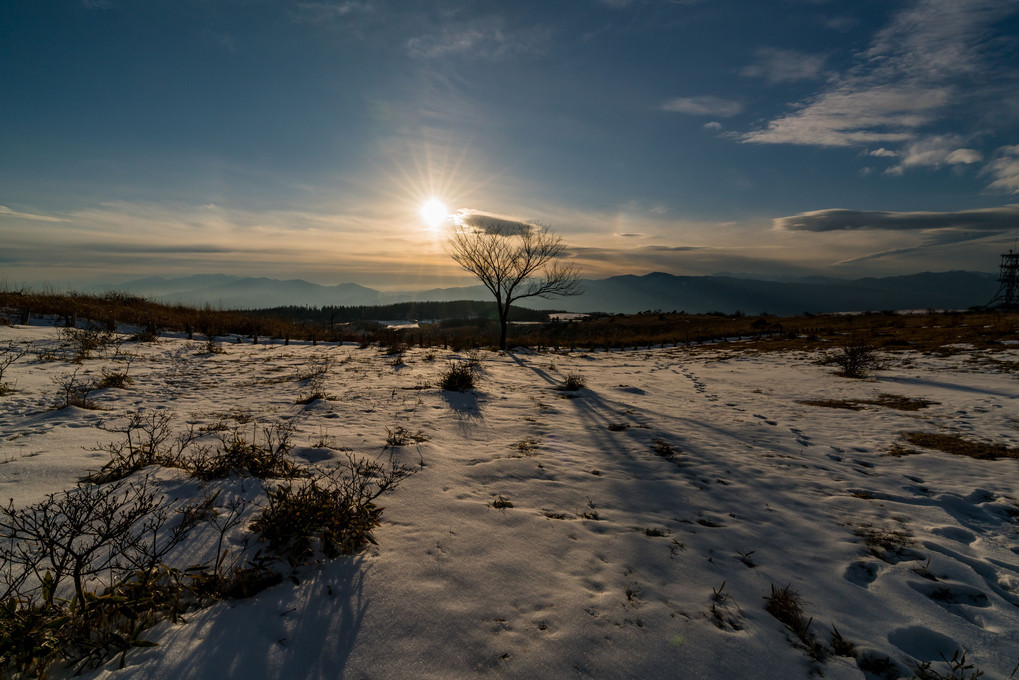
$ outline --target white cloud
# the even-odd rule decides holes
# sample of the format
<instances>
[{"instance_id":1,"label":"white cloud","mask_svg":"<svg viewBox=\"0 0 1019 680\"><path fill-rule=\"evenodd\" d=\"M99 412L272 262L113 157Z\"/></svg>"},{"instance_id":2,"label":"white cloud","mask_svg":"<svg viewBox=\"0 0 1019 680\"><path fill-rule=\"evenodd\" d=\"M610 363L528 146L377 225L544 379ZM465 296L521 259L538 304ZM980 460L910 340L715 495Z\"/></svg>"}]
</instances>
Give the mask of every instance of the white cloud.
<instances>
[{"instance_id":1,"label":"white cloud","mask_svg":"<svg viewBox=\"0 0 1019 680\"><path fill-rule=\"evenodd\" d=\"M721 130L723 126L719 122L715 121L707 122L703 126L704 129L712 131L717 131Z\"/></svg>"},{"instance_id":2,"label":"white cloud","mask_svg":"<svg viewBox=\"0 0 1019 680\"><path fill-rule=\"evenodd\" d=\"M899 164L887 170L886 174L901 175L905 169L919 167L927 167L938 168L944 166L973 164L981 161L983 157L979 151L961 146L963 141L958 135L941 135L920 139L906 144L901 152L893 154L901 159Z\"/></svg>"},{"instance_id":3,"label":"white cloud","mask_svg":"<svg viewBox=\"0 0 1019 680\"><path fill-rule=\"evenodd\" d=\"M821 76L827 57L790 50L771 48L762 48L758 50L755 62L743 68L740 73L745 76L763 78L772 83L780 83L814 79Z\"/></svg>"},{"instance_id":4,"label":"white cloud","mask_svg":"<svg viewBox=\"0 0 1019 680\"><path fill-rule=\"evenodd\" d=\"M765 127L745 133L741 139L748 143L793 144L837 147L905 143L920 138L923 128L945 117L949 106L961 102L960 85L965 85L970 96L975 86L971 78L986 69L980 50L988 39L988 29L998 20L1015 11L1015 3L996 0L921 0L895 17L888 26L875 35L869 48L858 55L856 65L835 79L827 89L795 106L794 110L769 122Z\"/></svg>"},{"instance_id":5,"label":"white cloud","mask_svg":"<svg viewBox=\"0 0 1019 680\"><path fill-rule=\"evenodd\" d=\"M723 117L730 117L742 112L742 103L714 96L696 96L684 98L675 98L663 104L660 108L666 111L695 115L709 115Z\"/></svg>"},{"instance_id":6,"label":"white cloud","mask_svg":"<svg viewBox=\"0 0 1019 680\"><path fill-rule=\"evenodd\" d=\"M878 157L892 157L890 158L898 157L899 154L895 152L882 147L877 149L867 152L868 155Z\"/></svg>"},{"instance_id":7,"label":"white cloud","mask_svg":"<svg viewBox=\"0 0 1019 680\"><path fill-rule=\"evenodd\" d=\"M995 158L983 169L983 174L987 174L994 178L989 188L1010 193L1019 193L1019 145L1000 147L995 153Z\"/></svg>"},{"instance_id":8,"label":"white cloud","mask_svg":"<svg viewBox=\"0 0 1019 680\"><path fill-rule=\"evenodd\" d=\"M937 111L949 101L950 95L948 88L928 87L921 85L888 85L865 88L853 83L848 83L835 90L827 92L800 106L792 113L771 121L766 128L743 134L743 141L753 143L811 145L834 147L848 147L879 143L905 142L916 137L919 128L935 120Z\"/></svg>"}]
</instances>

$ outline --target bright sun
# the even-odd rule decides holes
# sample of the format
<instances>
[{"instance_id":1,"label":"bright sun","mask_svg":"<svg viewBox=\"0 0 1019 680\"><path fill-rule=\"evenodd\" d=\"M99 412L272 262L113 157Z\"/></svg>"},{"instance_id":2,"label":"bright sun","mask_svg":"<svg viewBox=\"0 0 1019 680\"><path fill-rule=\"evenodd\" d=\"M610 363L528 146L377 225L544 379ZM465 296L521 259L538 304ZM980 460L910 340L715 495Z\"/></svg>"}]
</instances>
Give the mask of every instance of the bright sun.
<instances>
[{"instance_id":1,"label":"bright sun","mask_svg":"<svg viewBox=\"0 0 1019 680\"><path fill-rule=\"evenodd\" d=\"M420 213L425 223L432 229L436 229L447 220L448 214L446 206L439 200L432 198L427 201L421 206Z\"/></svg>"}]
</instances>

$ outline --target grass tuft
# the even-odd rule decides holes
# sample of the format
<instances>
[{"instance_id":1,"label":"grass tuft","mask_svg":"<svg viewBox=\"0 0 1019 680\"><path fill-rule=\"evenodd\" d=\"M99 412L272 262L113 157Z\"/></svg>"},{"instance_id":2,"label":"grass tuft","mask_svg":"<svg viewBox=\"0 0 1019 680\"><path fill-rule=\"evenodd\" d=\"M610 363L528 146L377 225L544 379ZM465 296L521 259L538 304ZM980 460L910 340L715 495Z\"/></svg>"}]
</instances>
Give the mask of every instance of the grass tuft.
<instances>
[{"instance_id":1,"label":"grass tuft","mask_svg":"<svg viewBox=\"0 0 1019 680\"><path fill-rule=\"evenodd\" d=\"M448 363L446 368L440 376L439 383L440 389L444 391L449 391L464 392L475 387L477 376L477 370L475 361L468 360L466 361L452 361Z\"/></svg>"},{"instance_id":2,"label":"grass tuft","mask_svg":"<svg viewBox=\"0 0 1019 680\"><path fill-rule=\"evenodd\" d=\"M816 661L823 661L827 654L827 649L813 634L810 630L813 618L805 618L800 595L791 589L791 584L781 589L777 588L772 583L770 596L766 596L766 609L770 614L788 627L803 644L807 651L808 655Z\"/></svg>"},{"instance_id":3,"label":"grass tuft","mask_svg":"<svg viewBox=\"0 0 1019 680\"><path fill-rule=\"evenodd\" d=\"M412 432L400 426L398 426L393 429L387 428L387 436L386 445L391 448L405 446L414 443L420 443L430 440L422 431Z\"/></svg>"},{"instance_id":4,"label":"grass tuft","mask_svg":"<svg viewBox=\"0 0 1019 680\"><path fill-rule=\"evenodd\" d=\"M573 372L566 375L561 384L556 387L557 390L562 391L566 391L573 392L586 388L586 380L582 374Z\"/></svg>"}]
</instances>

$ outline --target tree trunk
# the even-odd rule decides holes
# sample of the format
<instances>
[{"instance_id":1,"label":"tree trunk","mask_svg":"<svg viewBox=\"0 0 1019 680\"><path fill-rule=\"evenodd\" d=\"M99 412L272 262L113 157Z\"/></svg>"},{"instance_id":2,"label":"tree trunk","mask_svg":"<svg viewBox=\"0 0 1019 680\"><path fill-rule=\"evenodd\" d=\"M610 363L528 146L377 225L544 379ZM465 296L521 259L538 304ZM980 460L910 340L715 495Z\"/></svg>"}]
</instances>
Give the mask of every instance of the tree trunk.
<instances>
[{"instance_id":1,"label":"tree trunk","mask_svg":"<svg viewBox=\"0 0 1019 680\"><path fill-rule=\"evenodd\" d=\"M506 350L507 340L507 320L506 316L500 308L499 312L500 334L499 346L501 350Z\"/></svg>"},{"instance_id":2,"label":"tree trunk","mask_svg":"<svg viewBox=\"0 0 1019 680\"><path fill-rule=\"evenodd\" d=\"M500 330L500 337L499 346L501 350L505 351L507 347L508 315L509 311L509 302L508 299L504 305L501 301L497 301L497 308L499 316Z\"/></svg>"}]
</instances>

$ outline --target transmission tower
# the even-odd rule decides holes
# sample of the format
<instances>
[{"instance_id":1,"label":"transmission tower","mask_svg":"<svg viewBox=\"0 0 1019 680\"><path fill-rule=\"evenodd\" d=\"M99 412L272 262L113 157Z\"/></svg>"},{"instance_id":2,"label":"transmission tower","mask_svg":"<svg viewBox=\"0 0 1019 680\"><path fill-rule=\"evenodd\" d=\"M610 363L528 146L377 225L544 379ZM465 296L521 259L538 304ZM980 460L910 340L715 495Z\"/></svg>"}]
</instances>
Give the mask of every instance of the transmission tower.
<instances>
[{"instance_id":1,"label":"transmission tower","mask_svg":"<svg viewBox=\"0 0 1019 680\"><path fill-rule=\"evenodd\" d=\"M1008 253L1001 255L1000 274L999 278L1000 286L995 296L987 306L1005 310L1014 310L1019 309L1019 254L1010 248Z\"/></svg>"}]
</instances>

